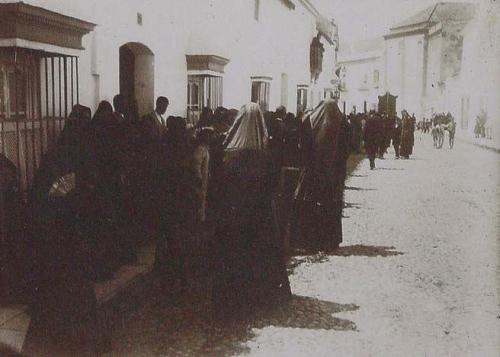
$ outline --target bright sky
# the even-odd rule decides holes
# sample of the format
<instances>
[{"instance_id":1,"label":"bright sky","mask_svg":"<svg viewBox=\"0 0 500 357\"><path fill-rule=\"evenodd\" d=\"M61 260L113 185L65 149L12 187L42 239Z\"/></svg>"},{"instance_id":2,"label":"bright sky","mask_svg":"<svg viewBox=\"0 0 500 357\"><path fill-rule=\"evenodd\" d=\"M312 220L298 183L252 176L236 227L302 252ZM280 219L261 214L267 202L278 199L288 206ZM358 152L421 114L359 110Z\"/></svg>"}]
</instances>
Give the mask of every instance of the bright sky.
<instances>
[{"instance_id":1,"label":"bright sky","mask_svg":"<svg viewBox=\"0 0 500 357\"><path fill-rule=\"evenodd\" d=\"M371 38L381 36L387 32L391 26L427 7L439 1L437 0L312 0L316 6L325 16L334 18L339 27L339 36L341 42L350 42L367 38ZM453 0L453 2L478 2L482 0Z\"/></svg>"}]
</instances>

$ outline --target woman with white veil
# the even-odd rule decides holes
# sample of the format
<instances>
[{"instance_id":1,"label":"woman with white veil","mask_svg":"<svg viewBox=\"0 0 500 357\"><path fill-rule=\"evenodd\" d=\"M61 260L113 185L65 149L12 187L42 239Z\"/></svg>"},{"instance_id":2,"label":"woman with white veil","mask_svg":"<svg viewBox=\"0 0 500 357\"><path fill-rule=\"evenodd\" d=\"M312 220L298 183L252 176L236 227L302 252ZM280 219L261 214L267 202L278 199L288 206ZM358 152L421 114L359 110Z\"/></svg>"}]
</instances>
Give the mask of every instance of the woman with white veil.
<instances>
[{"instance_id":1,"label":"woman with white veil","mask_svg":"<svg viewBox=\"0 0 500 357\"><path fill-rule=\"evenodd\" d=\"M225 151L219 201L215 234L217 257L216 276L213 296L215 311L219 318L232 318L249 314L255 306L277 304L289 298L291 294L282 247L273 228L271 210L271 202L274 188L270 186L273 168L268 150L268 135L261 110L257 104L251 103L242 107L224 142Z\"/></svg>"}]
</instances>

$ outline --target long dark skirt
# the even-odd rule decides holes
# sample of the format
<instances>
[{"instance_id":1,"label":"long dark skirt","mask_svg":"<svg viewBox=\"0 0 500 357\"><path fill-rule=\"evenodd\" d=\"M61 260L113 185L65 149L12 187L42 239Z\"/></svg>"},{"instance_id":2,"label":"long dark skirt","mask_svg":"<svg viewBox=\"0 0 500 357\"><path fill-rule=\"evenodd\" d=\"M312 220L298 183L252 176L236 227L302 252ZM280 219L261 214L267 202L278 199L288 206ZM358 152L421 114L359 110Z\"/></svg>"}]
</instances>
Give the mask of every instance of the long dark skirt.
<instances>
[{"instance_id":1,"label":"long dark skirt","mask_svg":"<svg viewBox=\"0 0 500 357\"><path fill-rule=\"evenodd\" d=\"M309 253L316 253L320 251L329 252L337 249L342 241L342 201L333 202L328 205L321 205L313 201L295 200L294 214L292 221L290 243L292 249L306 250Z\"/></svg>"},{"instance_id":2,"label":"long dark skirt","mask_svg":"<svg viewBox=\"0 0 500 357\"><path fill-rule=\"evenodd\" d=\"M248 317L259 306L271 306L287 300L291 295L283 251L279 241L274 235L270 219L270 212L268 207L249 205L229 208L217 228L215 234L217 252L216 273L213 291L213 300L216 317L222 319L236 319L240 317Z\"/></svg>"}]
</instances>

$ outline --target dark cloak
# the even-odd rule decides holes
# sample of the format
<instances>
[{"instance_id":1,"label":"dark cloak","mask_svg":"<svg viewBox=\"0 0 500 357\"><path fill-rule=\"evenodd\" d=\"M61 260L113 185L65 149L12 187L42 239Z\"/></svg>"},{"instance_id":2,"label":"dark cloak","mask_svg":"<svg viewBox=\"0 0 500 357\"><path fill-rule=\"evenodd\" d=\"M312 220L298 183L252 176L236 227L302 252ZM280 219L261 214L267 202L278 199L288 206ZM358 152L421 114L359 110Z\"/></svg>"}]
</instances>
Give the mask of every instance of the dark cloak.
<instances>
[{"instance_id":1,"label":"dark cloak","mask_svg":"<svg viewBox=\"0 0 500 357\"><path fill-rule=\"evenodd\" d=\"M216 314L223 318L232 318L249 315L256 306L277 304L291 296L282 247L274 231L271 216L271 204L273 189L270 185L272 165L267 145L268 136L263 117L258 105L252 102L242 107L224 143L225 154L223 167L224 173L223 187L219 191L221 195L218 207L218 220L214 237L217 257L215 283L213 295Z\"/></svg>"},{"instance_id":2,"label":"dark cloak","mask_svg":"<svg viewBox=\"0 0 500 357\"><path fill-rule=\"evenodd\" d=\"M335 249L342 241L342 233L341 220L343 204L343 195L346 172L346 163L349 152L349 126L339 109L335 101L328 99L320 104L316 109L304 118L302 132L302 140L305 159L295 194L296 205L295 220L296 226L292 235L292 247L316 250L327 250Z\"/></svg>"}]
</instances>

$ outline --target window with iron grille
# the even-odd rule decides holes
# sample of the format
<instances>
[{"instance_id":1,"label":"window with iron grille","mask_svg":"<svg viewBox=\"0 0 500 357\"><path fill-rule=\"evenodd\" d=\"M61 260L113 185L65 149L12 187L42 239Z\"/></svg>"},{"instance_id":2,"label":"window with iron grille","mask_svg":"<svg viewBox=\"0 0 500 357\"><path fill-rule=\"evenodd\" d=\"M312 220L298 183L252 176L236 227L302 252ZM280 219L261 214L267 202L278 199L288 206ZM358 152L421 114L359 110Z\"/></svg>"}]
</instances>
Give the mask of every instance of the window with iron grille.
<instances>
[{"instance_id":1,"label":"window with iron grille","mask_svg":"<svg viewBox=\"0 0 500 357\"><path fill-rule=\"evenodd\" d=\"M26 114L27 98L27 70L23 70L19 69L15 70L13 66L8 66L4 65L0 67L0 117L9 120L13 120L16 118L16 114L23 118Z\"/></svg>"},{"instance_id":2,"label":"window with iron grille","mask_svg":"<svg viewBox=\"0 0 500 357\"><path fill-rule=\"evenodd\" d=\"M308 94L308 90L307 86L298 86L297 91L297 114L300 113L304 113L307 109L308 102L307 100Z\"/></svg>"},{"instance_id":3,"label":"window with iron grille","mask_svg":"<svg viewBox=\"0 0 500 357\"><path fill-rule=\"evenodd\" d=\"M214 110L218 107L223 106L223 80L222 76L206 75L188 75L187 100L187 111L188 121L193 124L196 124L199 119L200 114L203 108L207 107Z\"/></svg>"},{"instance_id":4,"label":"window with iron grille","mask_svg":"<svg viewBox=\"0 0 500 357\"><path fill-rule=\"evenodd\" d=\"M269 111L270 87L270 81L273 80L269 77L252 77L251 98L251 102L258 103L262 111Z\"/></svg>"},{"instance_id":5,"label":"window with iron grille","mask_svg":"<svg viewBox=\"0 0 500 357\"><path fill-rule=\"evenodd\" d=\"M70 57L62 55L49 54L45 52L12 47L4 49L4 55L0 61L0 152L15 165L18 171L19 186L24 193L29 189L35 172L45 152L54 146L68 116L74 104L78 103L79 99L78 84L78 62L76 57Z\"/></svg>"}]
</instances>

